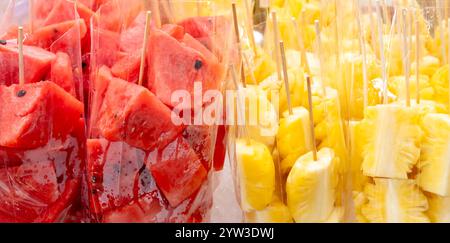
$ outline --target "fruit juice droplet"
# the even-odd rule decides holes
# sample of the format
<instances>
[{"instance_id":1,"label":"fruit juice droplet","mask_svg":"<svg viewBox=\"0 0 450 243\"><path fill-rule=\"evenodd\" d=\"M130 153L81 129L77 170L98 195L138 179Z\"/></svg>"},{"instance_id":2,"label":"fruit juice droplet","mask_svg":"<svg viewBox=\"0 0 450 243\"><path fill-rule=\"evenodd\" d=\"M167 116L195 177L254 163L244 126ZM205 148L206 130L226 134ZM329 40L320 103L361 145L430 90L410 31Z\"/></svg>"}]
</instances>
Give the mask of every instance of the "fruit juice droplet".
<instances>
[{"instance_id":1,"label":"fruit juice droplet","mask_svg":"<svg viewBox=\"0 0 450 243\"><path fill-rule=\"evenodd\" d=\"M18 97L22 97L26 95L26 91L24 90L20 90L17 94Z\"/></svg>"},{"instance_id":2,"label":"fruit juice droplet","mask_svg":"<svg viewBox=\"0 0 450 243\"><path fill-rule=\"evenodd\" d=\"M202 61L198 60L196 60L195 63L195 69L197 70L201 69L203 65Z\"/></svg>"}]
</instances>

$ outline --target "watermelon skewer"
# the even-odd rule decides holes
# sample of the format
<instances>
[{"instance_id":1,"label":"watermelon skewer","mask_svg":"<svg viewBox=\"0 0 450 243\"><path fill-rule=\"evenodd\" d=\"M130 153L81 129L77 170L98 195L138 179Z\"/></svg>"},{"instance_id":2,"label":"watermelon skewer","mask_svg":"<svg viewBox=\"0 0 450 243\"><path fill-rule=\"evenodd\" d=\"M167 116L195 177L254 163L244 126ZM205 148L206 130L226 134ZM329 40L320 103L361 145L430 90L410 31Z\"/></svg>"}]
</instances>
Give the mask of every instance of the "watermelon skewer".
<instances>
[{"instance_id":1,"label":"watermelon skewer","mask_svg":"<svg viewBox=\"0 0 450 243\"><path fill-rule=\"evenodd\" d=\"M142 87L144 75L145 69L145 64L148 42L148 37L150 28L151 14L152 16L151 11L147 11L146 14L146 20L145 25L144 38L141 56L140 64L140 68L138 84Z\"/></svg>"},{"instance_id":2,"label":"watermelon skewer","mask_svg":"<svg viewBox=\"0 0 450 243\"><path fill-rule=\"evenodd\" d=\"M25 84L24 69L24 64L23 45L23 28L24 27L20 26L18 28L18 43L19 61L19 82L20 86L23 86Z\"/></svg>"}]
</instances>

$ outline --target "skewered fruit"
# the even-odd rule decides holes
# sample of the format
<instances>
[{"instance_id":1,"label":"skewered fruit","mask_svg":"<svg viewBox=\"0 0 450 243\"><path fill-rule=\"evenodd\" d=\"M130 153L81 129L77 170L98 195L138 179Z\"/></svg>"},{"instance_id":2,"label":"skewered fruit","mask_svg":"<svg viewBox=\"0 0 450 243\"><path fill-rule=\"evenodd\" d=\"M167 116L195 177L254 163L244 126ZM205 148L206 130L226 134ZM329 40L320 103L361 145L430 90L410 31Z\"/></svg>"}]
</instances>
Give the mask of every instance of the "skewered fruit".
<instances>
[{"instance_id":1,"label":"skewered fruit","mask_svg":"<svg viewBox=\"0 0 450 243\"><path fill-rule=\"evenodd\" d=\"M296 222L324 222L329 219L334 209L337 181L338 179L335 172L336 164L338 160L332 149L324 148L318 152L318 160L314 161L312 152L305 155L299 158L292 169L287 179L286 185L287 203L290 211L293 217Z\"/></svg>"},{"instance_id":2,"label":"skewered fruit","mask_svg":"<svg viewBox=\"0 0 450 243\"><path fill-rule=\"evenodd\" d=\"M450 223L450 197L442 197L435 195L433 195L429 197L429 209L426 214L430 217L432 223Z\"/></svg>"},{"instance_id":3,"label":"skewered fruit","mask_svg":"<svg viewBox=\"0 0 450 243\"><path fill-rule=\"evenodd\" d=\"M349 125L350 127L350 143L351 149L350 154L351 172L352 184L353 190L358 191L362 191L365 184L367 183L368 179L362 172L361 167L363 159L362 157L363 151L363 145L361 139L365 131L361 129L360 122L354 121L350 121Z\"/></svg>"},{"instance_id":4,"label":"skewered fruit","mask_svg":"<svg viewBox=\"0 0 450 243\"><path fill-rule=\"evenodd\" d=\"M255 47L257 51L256 53L256 57L253 57L253 60L247 60L251 63L253 63L251 70L247 70L246 82L250 84L258 84L262 81L269 77L270 75L276 71L276 65L274 61L272 59L265 51L258 47ZM254 78L255 80L252 79Z\"/></svg>"},{"instance_id":5,"label":"skewered fruit","mask_svg":"<svg viewBox=\"0 0 450 243\"><path fill-rule=\"evenodd\" d=\"M423 56L420 61L419 73L422 75L426 75L427 76L431 79L440 66L440 60L437 58L433 56L427 55L428 56ZM415 74L416 73L417 63L412 61L411 66L411 73Z\"/></svg>"},{"instance_id":6,"label":"skewered fruit","mask_svg":"<svg viewBox=\"0 0 450 243\"><path fill-rule=\"evenodd\" d=\"M449 75L448 77L449 70L448 72L449 67L450 66L446 65L437 70L431 80L431 84L435 92L435 100L440 103L445 104L447 107L449 103ZM449 106L447 108L450 110Z\"/></svg>"},{"instance_id":7,"label":"skewered fruit","mask_svg":"<svg viewBox=\"0 0 450 243\"><path fill-rule=\"evenodd\" d=\"M264 144L270 149L273 148L278 128L278 118L277 113L273 105L267 98L266 92L260 89L259 86L251 85L247 85L247 87L243 88L243 94L241 102L245 102L245 111L247 131L249 136L255 140Z\"/></svg>"},{"instance_id":8,"label":"skewered fruit","mask_svg":"<svg viewBox=\"0 0 450 243\"><path fill-rule=\"evenodd\" d=\"M309 112L305 108L301 107L293 108L293 113L291 116L288 111L284 113L284 118L280 120L280 125L277 136L277 142L278 150L280 154L282 159L286 158L289 154L298 154L302 155L311 150L312 149L311 140L310 127L309 116Z\"/></svg>"},{"instance_id":9,"label":"skewered fruit","mask_svg":"<svg viewBox=\"0 0 450 243\"><path fill-rule=\"evenodd\" d=\"M450 196L450 116L445 114L427 114L422 121L422 127L425 134L422 146L421 160L418 164L419 172L420 170L417 180L419 186L424 190L442 196Z\"/></svg>"},{"instance_id":10,"label":"skewered fruit","mask_svg":"<svg viewBox=\"0 0 450 243\"><path fill-rule=\"evenodd\" d=\"M395 76L390 79L389 83L390 89L393 93L399 99L406 99L407 94L406 90L405 77L403 76ZM421 99L426 100L433 100L434 96L434 90L431 85L428 77L422 74L419 78L419 90ZM409 86L410 98L417 98L417 78L415 75L410 77L409 82Z\"/></svg>"},{"instance_id":11,"label":"skewered fruit","mask_svg":"<svg viewBox=\"0 0 450 243\"><path fill-rule=\"evenodd\" d=\"M275 189L275 166L269 149L263 144L252 140L240 139L236 141L237 165L237 170L240 186L241 206L244 211L264 210L272 201Z\"/></svg>"},{"instance_id":12,"label":"skewered fruit","mask_svg":"<svg viewBox=\"0 0 450 243\"><path fill-rule=\"evenodd\" d=\"M368 184L365 188L365 194L369 202L362 207L362 212L365 218L367 218L369 222L376 223L420 223L429 222L429 220L425 214L425 212L428 208L428 204L427 199L413 180L380 179L374 179L374 184Z\"/></svg>"},{"instance_id":13,"label":"skewered fruit","mask_svg":"<svg viewBox=\"0 0 450 243\"><path fill-rule=\"evenodd\" d=\"M269 206L264 209L260 211L255 211L247 213L246 214L246 221L250 223L289 223L293 222L291 215L287 206L277 199L276 200L269 205Z\"/></svg>"},{"instance_id":14,"label":"skewered fruit","mask_svg":"<svg viewBox=\"0 0 450 243\"><path fill-rule=\"evenodd\" d=\"M414 165L418 162L420 154L420 145L422 134L419 124L420 114L413 108L408 108L400 105L393 104L391 105L380 105L368 108L365 119L361 123L365 132L364 139L364 149L363 156L364 158L362 167L365 176L400 179L407 179Z\"/></svg>"}]
</instances>

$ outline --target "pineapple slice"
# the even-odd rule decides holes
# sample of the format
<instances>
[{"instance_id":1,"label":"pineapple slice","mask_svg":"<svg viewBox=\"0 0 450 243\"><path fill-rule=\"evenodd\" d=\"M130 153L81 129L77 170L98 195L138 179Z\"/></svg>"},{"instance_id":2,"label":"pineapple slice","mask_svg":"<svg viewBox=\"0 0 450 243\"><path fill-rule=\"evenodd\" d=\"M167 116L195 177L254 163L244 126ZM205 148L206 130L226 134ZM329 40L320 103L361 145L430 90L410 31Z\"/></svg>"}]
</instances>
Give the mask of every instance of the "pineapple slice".
<instances>
[{"instance_id":1,"label":"pineapple slice","mask_svg":"<svg viewBox=\"0 0 450 243\"><path fill-rule=\"evenodd\" d=\"M275 189L275 166L270 151L264 144L251 140L240 139L236 141L237 172L239 180L240 189L241 205L242 209L247 212L257 210L263 210L272 202Z\"/></svg>"},{"instance_id":2,"label":"pineapple slice","mask_svg":"<svg viewBox=\"0 0 450 243\"><path fill-rule=\"evenodd\" d=\"M403 76L390 77L389 84L390 89L398 98L403 100L406 99L406 90L405 77ZM430 81L428 77L422 74L419 78L419 88L420 96L422 100L433 100L434 96L434 90L430 83ZM417 99L417 78L415 75L410 77L409 81L410 83L410 91L409 89L411 99Z\"/></svg>"},{"instance_id":3,"label":"pineapple slice","mask_svg":"<svg viewBox=\"0 0 450 243\"><path fill-rule=\"evenodd\" d=\"M432 195L429 199L429 209L427 212L427 214L433 223L450 223L450 197L441 197L436 195Z\"/></svg>"},{"instance_id":4,"label":"pineapple slice","mask_svg":"<svg viewBox=\"0 0 450 243\"><path fill-rule=\"evenodd\" d=\"M368 108L366 114L366 118L362 121L361 125L365 132L363 140L364 147L363 156L364 158L362 167L365 176L400 179L407 179L414 165L418 162L420 154L420 145L422 134L419 124L420 114L413 108L409 108L393 104L391 105L380 105Z\"/></svg>"},{"instance_id":5,"label":"pineapple slice","mask_svg":"<svg viewBox=\"0 0 450 243\"><path fill-rule=\"evenodd\" d=\"M425 133L425 137L422 146L421 160L418 164L419 174L417 180L420 187L424 190L442 196L446 197L450 196L450 116L445 114L427 114L422 121L422 127Z\"/></svg>"},{"instance_id":6,"label":"pineapple slice","mask_svg":"<svg viewBox=\"0 0 450 243\"><path fill-rule=\"evenodd\" d=\"M422 223L429 222L429 220L425 213L428 208L428 204L426 196L422 192L413 180L380 179L374 179L374 184L368 184L365 188L364 192L366 197L368 198L368 202L362 207L362 213L367 220L373 223Z\"/></svg>"},{"instance_id":7,"label":"pineapple slice","mask_svg":"<svg viewBox=\"0 0 450 243\"><path fill-rule=\"evenodd\" d=\"M301 107L293 108L293 115L290 115L288 111L284 113L284 118L280 120L280 124L277 136L277 144L281 159L284 159L291 154L304 154L312 149L310 128L309 113L305 108Z\"/></svg>"},{"instance_id":8,"label":"pineapple slice","mask_svg":"<svg viewBox=\"0 0 450 243\"><path fill-rule=\"evenodd\" d=\"M245 102L245 123L248 135L251 138L266 145L269 149L273 148L275 141L275 137L277 133L278 129L278 118L277 113L274 106L267 98L267 94L257 86L251 85L247 85L247 87L242 89L242 98L241 102Z\"/></svg>"},{"instance_id":9,"label":"pineapple slice","mask_svg":"<svg viewBox=\"0 0 450 243\"><path fill-rule=\"evenodd\" d=\"M288 208L287 206L277 199L276 200L269 205L269 206L264 209L260 211L255 211L249 212L245 214L245 218L248 223L292 223L293 221Z\"/></svg>"},{"instance_id":10,"label":"pineapple slice","mask_svg":"<svg viewBox=\"0 0 450 243\"><path fill-rule=\"evenodd\" d=\"M448 111L450 111L450 108L448 107L449 103L449 75L448 77L449 70L448 72L449 67L450 66L446 65L437 70L435 74L433 76L431 80L431 84L435 92L435 100L440 103L445 104L443 105L447 106Z\"/></svg>"},{"instance_id":11,"label":"pineapple slice","mask_svg":"<svg viewBox=\"0 0 450 243\"><path fill-rule=\"evenodd\" d=\"M338 159L335 155L333 149L324 148L318 152L318 161L313 161L313 154L309 153L299 158L290 172L286 182L287 204L293 217L296 222L324 222L329 219L335 207L337 181L337 177L335 173L335 169Z\"/></svg>"}]
</instances>

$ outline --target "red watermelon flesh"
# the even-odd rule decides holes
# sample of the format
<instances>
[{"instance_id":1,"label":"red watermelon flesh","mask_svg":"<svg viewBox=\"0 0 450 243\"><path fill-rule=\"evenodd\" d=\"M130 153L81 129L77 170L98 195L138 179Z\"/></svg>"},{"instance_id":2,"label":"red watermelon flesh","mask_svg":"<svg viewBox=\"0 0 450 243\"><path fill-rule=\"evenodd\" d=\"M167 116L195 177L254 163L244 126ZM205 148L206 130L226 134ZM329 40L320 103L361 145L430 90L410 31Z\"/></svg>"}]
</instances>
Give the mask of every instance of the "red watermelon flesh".
<instances>
[{"instance_id":1,"label":"red watermelon flesh","mask_svg":"<svg viewBox=\"0 0 450 243\"><path fill-rule=\"evenodd\" d=\"M181 40L182 40L185 34L184 28L178 25L174 24L166 24L161 27L161 30L165 32L174 38L180 41Z\"/></svg>"},{"instance_id":2,"label":"red watermelon flesh","mask_svg":"<svg viewBox=\"0 0 450 243\"><path fill-rule=\"evenodd\" d=\"M62 52L56 53L56 59L52 63L50 75L48 78L62 88L67 92L76 97L76 93L74 79L72 69L72 65L70 57L66 53Z\"/></svg>"},{"instance_id":3,"label":"red watermelon flesh","mask_svg":"<svg viewBox=\"0 0 450 243\"><path fill-rule=\"evenodd\" d=\"M105 65L109 67L112 67L118 58L117 52L120 47L120 36L117 32L113 32L105 29L95 28L93 30L92 42L93 46L93 52L91 55L91 60L94 69L99 68Z\"/></svg>"},{"instance_id":4,"label":"red watermelon flesh","mask_svg":"<svg viewBox=\"0 0 450 243\"><path fill-rule=\"evenodd\" d=\"M226 151L226 144L227 128L223 125L219 125L218 128L216 142L214 156L213 162L213 166L215 171L220 171L223 169L225 161Z\"/></svg>"},{"instance_id":5,"label":"red watermelon flesh","mask_svg":"<svg viewBox=\"0 0 450 243\"><path fill-rule=\"evenodd\" d=\"M85 23L89 23L90 19L94 12L81 2L78 2L76 6L77 8L75 12L75 5L74 1L64 0L59 0L53 4L52 9L45 15L46 17L41 26L46 26L55 24L67 21L74 20L78 17L76 14L77 13L81 19L84 19Z\"/></svg>"},{"instance_id":6,"label":"red watermelon flesh","mask_svg":"<svg viewBox=\"0 0 450 243\"><path fill-rule=\"evenodd\" d=\"M183 126L175 126L172 121L172 112L149 91L145 88L136 84L130 83L124 80L113 77L107 67L103 67L99 72L96 82L96 86L102 86L107 87L103 95L103 99L98 107L98 115L96 124L102 136L112 141L123 141L134 147L146 150L150 150L156 147L163 148L182 132ZM107 84L100 84L105 81Z\"/></svg>"},{"instance_id":7,"label":"red watermelon flesh","mask_svg":"<svg viewBox=\"0 0 450 243\"><path fill-rule=\"evenodd\" d=\"M214 152L212 146L212 135L213 127L207 126L198 126L190 125L192 126L187 126L183 133L183 136L190 145L192 149L196 152L197 156L201 159L202 163L206 170L210 170L212 162L212 153Z\"/></svg>"},{"instance_id":8,"label":"red watermelon flesh","mask_svg":"<svg viewBox=\"0 0 450 243\"><path fill-rule=\"evenodd\" d=\"M60 139L66 138L79 124L77 121L83 116L83 104L52 82L45 81L33 84L28 84L23 86L15 85L8 87L0 86L0 101L1 99L0 126L2 129L0 135L0 146L12 148L35 148L45 145L51 138Z\"/></svg>"},{"instance_id":9,"label":"red watermelon flesh","mask_svg":"<svg viewBox=\"0 0 450 243\"><path fill-rule=\"evenodd\" d=\"M140 68L141 59L140 54L130 54L122 58L117 62L115 63L111 69L111 71L114 76L130 82L135 83L137 82L139 78Z\"/></svg>"},{"instance_id":10,"label":"red watermelon flesh","mask_svg":"<svg viewBox=\"0 0 450 243\"><path fill-rule=\"evenodd\" d=\"M24 46L23 52L24 56L25 76L25 83L32 83L40 81L44 78L47 73L50 69L52 61L56 58L54 54L43 49L37 47L29 46ZM9 85L19 83L18 54L18 49L16 45L11 45L0 45L0 84Z\"/></svg>"},{"instance_id":11,"label":"red watermelon flesh","mask_svg":"<svg viewBox=\"0 0 450 243\"><path fill-rule=\"evenodd\" d=\"M188 143L184 138L180 137L171 143L159 153L156 160L149 159L147 162L147 167L150 168L152 174L159 188L172 207L175 207L194 194L201 186L206 179L207 175L207 172L200 160Z\"/></svg>"},{"instance_id":12,"label":"red watermelon flesh","mask_svg":"<svg viewBox=\"0 0 450 243\"><path fill-rule=\"evenodd\" d=\"M87 32L87 28L84 19L79 19L77 20L72 20L45 26L34 31L33 34L26 38L24 42L27 45L32 45L47 49L56 41L60 38L71 29L75 27L75 28L79 28L80 34L80 38L83 38ZM73 39L73 46L80 40L77 39Z\"/></svg>"},{"instance_id":13,"label":"red watermelon flesh","mask_svg":"<svg viewBox=\"0 0 450 243\"><path fill-rule=\"evenodd\" d=\"M28 163L18 167L6 168L0 169L0 219L5 218L7 222L33 222L46 211L48 206L52 203L56 201L60 194L58 190L57 180L54 166L52 162L40 162L32 164Z\"/></svg>"},{"instance_id":14,"label":"red watermelon flesh","mask_svg":"<svg viewBox=\"0 0 450 243\"><path fill-rule=\"evenodd\" d=\"M88 178L88 186L90 193L90 211L96 215L100 215L114 209L119 208L137 200L147 194L157 190L155 183L149 172L145 167L145 161L148 155L142 150L130 146L122 142L110 142L104 139L91 139L87 141L88 160L87 164Z\"/></svg>"},{"instance_id":15,"label":"red watermelon flesh","mask_svg":"<svg viewBox=\"0 0 450 243\"><path fill-rule=\"evenodd\" d=\"M122 32L121 36L120 37L120 49L125 52L129 53L140 52L138 51L142 49L145 28L146 18L146 14L144 13L140 13L129 27L129 28Z\"/></svg>"},{"instance_id":16,"label":"red watermelon flesh","mask_svg":"<svg viewBox=\"0 0 450 243\"><path fill-rule=\"evenodd\" d=\"M218 90L222 71L220 65L213 63L208 60L198 51L189 47L184 44L179 42L174 38L161 31L153 30L149 42L149 55L147 56L148 66L148 86L163 103L174 108L177 104L172 103L171 99L174 91L182 90L189 92L193 98L194 82L201 82L204 93L209 90Z\"/></svg>"}]
</instances>

